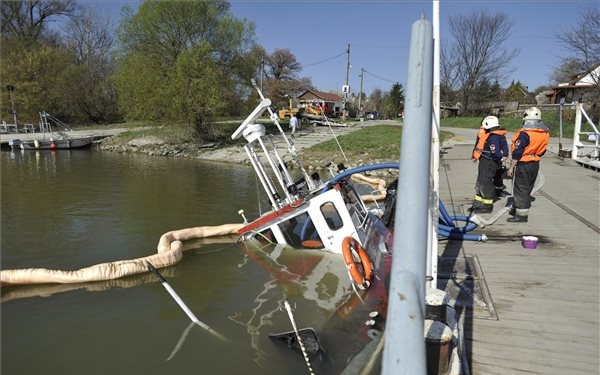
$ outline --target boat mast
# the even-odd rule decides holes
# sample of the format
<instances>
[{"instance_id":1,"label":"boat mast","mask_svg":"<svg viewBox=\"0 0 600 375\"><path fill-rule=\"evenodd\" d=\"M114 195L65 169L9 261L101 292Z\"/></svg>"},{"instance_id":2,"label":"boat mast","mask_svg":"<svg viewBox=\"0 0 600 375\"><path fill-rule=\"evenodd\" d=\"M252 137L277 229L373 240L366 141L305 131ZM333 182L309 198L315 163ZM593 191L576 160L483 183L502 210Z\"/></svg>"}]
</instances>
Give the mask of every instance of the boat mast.
<instances>
[{"instance_id":1,"label":"boat mast","mask_svg":"<svg viewBox=\"0 0 600 375\"><path fill-rule=\"evenodd\" d=\"M295 147L286 136L279 123L277 116L270 107L271 103L270 99L264 97L261 90L256 84L255 80L251 80L252 84L259 94L261 101L253 111L242 123L230 137L235 140L243 136L248 142L244 148L255 171L271 203L273 209L278 209L290 204L301 197L298 186L293 180L285 163L279 153L271 135L267 136L265 126L261 124L256 124L256 120L266 111L270 113L270 118L284 140L291 158L301 169L307 189L312 190L316 189L316 184L303 167L299 158ZM263 163L255 148L262 150L270 171ZM276 182L272 180L272 176L276 178Z\"/></svg>"}]
</instances>

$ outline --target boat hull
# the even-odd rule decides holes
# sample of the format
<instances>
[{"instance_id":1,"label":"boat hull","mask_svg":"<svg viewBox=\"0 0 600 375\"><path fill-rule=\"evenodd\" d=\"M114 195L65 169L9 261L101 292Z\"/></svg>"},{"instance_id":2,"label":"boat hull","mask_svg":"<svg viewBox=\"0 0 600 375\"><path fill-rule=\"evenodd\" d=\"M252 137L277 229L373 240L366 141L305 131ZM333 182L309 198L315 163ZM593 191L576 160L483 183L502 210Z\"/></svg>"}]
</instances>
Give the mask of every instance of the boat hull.
<instances>
[{"instance_id":1,"label":"boat hull","mask_svg":"<svg viewBox=\"0 0 600 375\"><path fill-rule=\"evenodd\" d=\"M26 150L45 150L68 149L76 149L87 148L91 147L93 141L93 137L87 137L83 138L59 139L54 140L52 139L35 140L21 141L20 145L21 149Z\"/></svg>"}]
</instances>

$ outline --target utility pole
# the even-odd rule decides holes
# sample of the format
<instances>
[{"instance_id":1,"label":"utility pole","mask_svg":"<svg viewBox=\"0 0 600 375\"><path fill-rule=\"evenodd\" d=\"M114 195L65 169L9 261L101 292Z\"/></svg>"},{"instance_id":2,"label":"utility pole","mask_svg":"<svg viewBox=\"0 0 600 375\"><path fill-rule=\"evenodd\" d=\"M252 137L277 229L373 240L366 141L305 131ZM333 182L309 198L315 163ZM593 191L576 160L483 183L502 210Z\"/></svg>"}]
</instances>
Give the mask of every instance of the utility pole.
<instances>
[{"instance_id":1,"label":"utility pole","mask_svg":"<svg viewBox=\"0 0 600 375\"><path fill-rule=\"evenodd\" d=\"M359 117L361 117L363 116L362 105L362 98L363 82L364 70L365 69L361 68L361 72L359 76L360 77L360 81L359 100L358 107L359 113Z\"/></svg>"},{"instance_id":2,"label":"utility pole","mask_svg":"<svg viewBox=\"0 0 600 375\"><path fill-rule=\"evenodd\" d=\"M342 119L346 121L347 113L346 107L348 92L349 94L349 80L350 58L350 44L348 44L346 53L347 55L346 71L346 75L345 84L342 91L343 91L343 98Z\"/></svg>"}]
</instances>

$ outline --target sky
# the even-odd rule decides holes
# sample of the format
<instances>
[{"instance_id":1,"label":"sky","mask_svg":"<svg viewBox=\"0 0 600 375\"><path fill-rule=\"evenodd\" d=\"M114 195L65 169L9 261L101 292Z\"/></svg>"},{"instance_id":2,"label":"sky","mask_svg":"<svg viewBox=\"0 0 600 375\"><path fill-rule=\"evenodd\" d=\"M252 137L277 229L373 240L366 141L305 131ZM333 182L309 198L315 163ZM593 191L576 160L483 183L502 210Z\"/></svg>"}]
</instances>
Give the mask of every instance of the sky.
<instances>
[{"instance_id":1,"label":"sky","mask_svg":"<svg viewBox=\"0 0 600 375\"><path fill-rule=\"evenodd\" d=\"M407 65L412 25L423 16L432 22L432 1L386 0L302 0L231 0L231 11L238 19L245 19L254 23L257 41L269 54L278 49L289 49L302 66L301 77L309 77L317 90L340 93L346 82L348 47L350 47L350 68L347 73L350 92L358 93L361 83L360 75L363 70L362 91L369 95L374 88L387 92L396 81L406 88ZM441 0L439 4L440 40L443 45L451 41L448 26L449 17L463 16L481 10L491 15L504 12L512 23L511 34L506 44L507 49L519 49L519 53L508 68L511 72L501 84L505 88L513 81L519 81L532 91L539 87L552 84L551 74L561 63L561 59L571 55L557 40L555 35L570 30L580 22L582 12L585 8L598 5L598 0L506 0L502 1L484 0L475 1ZM101 1L94 4L110 10L112 17L118 17L120 7L125 4L135 7L138 1Z\"/></svg>"}]
</instances>

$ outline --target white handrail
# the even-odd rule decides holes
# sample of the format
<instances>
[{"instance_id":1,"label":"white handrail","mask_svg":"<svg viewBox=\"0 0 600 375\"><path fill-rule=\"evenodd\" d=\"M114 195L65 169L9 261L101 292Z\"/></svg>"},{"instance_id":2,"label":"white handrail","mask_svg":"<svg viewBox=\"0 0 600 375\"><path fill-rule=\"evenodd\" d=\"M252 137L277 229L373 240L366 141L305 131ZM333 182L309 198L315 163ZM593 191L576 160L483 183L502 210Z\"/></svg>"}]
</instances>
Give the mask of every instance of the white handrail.
<instances>
[{"instance_id":1,"label":"white handrail","mask_svg":"<svg viewBox=\"0 0 600 375\"><path fill-rule=\"evenodd\" d=\"M590 156L595 159L598 159L600 147L600 134L599 130L585 111L582 103L577 103L573 141L571 157L574 161L580 159L579 150L586 148L593 148L592 152L583 156ZM586 117L587 125L591 125L593 132L582 131L582 117ZM588 135L588 141L591 141L589 135L593 135L594 145L586 144L583 143L580 136L584 134Z\"/></svg>"}]
</instances>

